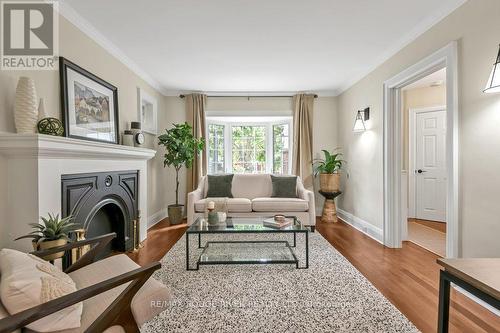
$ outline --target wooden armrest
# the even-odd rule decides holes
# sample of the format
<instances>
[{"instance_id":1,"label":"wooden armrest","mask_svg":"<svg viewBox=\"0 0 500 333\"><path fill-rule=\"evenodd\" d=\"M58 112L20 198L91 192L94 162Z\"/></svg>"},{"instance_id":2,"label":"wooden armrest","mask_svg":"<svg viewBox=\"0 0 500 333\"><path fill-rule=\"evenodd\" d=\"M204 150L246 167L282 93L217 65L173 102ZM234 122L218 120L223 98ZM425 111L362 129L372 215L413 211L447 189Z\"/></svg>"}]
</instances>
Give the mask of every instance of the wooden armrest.
<instances>
[{"instance_id":1,"label":"wooden armrest","mask_svg":"<svg viewBox=\"0 0 500 333\"><path fill-rule=\"evenodd\" d=\"M74 263L65 270L66 274L81 268L95 261L96 256L107 246L112 239L116 238L116 233L110 233L100 236L80 241L75 242L71 242L64 245L48 249L31 252L31 254L35 255L42 258L48 255L81 247L87 245L93 245L93 247L86 253Z\"/></svg>"},{"instance_id":2,"label":"wooden armrest","mask_svg":"<svg viewBox=\"0 0 500 333\"><path fill-rule=\"evenodd\" d=\"M69 294L39 305L0 320L0 332L11 332L17 329L22 328L31 323L65 308L93 297L128 282L133 281L113 302L97 319L85 332L101 332L112 325L122 309L127 306L129 307L132 299L136 293L155 271L161 267L160 263L156 262L109 279Z\"/></svg>"}]
</instances>

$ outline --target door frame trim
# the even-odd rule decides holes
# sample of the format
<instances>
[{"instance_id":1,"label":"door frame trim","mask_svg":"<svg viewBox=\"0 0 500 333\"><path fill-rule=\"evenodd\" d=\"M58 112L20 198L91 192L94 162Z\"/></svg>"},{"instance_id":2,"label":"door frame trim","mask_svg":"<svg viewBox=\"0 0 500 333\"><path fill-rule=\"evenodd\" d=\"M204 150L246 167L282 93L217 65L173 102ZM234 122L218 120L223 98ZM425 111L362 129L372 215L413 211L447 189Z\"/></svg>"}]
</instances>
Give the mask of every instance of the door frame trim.
<instances>
[{"instance_id":1,"label":"door frame trim","mask_svg":"<svg viewBox=\"0 0 500 333\"><path fill-rule=\"evenodd\" d=\"M402 133L401 88L422 78L438 70L446 67L446 88L447 92L446 101L447 126L446 145L447 149L446 156L448 177L447 192L447 210L446 257L453 258L459 256L459 229L458 198L459 184L458 169L459 165L458 154L459 131L458 126L458 59L457 42L453 41L444 47L384 82L384 105L383 109L384 123L384 136L383 140L384 156L384 244L389 247L398 248L402 246L402 223L403 219L401 170L402 170Z\"/></svg>"},{"instance_id":2,"label":"door frame trim","mask_svg":"<svg viewBox=\"0 0 500 333\"><path fill-rule=\"evenodd\" d=\"M416 117L418 113L426 113L442 111L446 111L446 106L442 105L443 106L436 106L420 108L411 108L408 110L409 114L408 139L409 146L408 153L409 151L408 158L408 217L416 218L416 194L415 192L416 188L415 165L414 165L416 157L416 141L415 137L416 133Z\"/></svg>"}]
</instances>

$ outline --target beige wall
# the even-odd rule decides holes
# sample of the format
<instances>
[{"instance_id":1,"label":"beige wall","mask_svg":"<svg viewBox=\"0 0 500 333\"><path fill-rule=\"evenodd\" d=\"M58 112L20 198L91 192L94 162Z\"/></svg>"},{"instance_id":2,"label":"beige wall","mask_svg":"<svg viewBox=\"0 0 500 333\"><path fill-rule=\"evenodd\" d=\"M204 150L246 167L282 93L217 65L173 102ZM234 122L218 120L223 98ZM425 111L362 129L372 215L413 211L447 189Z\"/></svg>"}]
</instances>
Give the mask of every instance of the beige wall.
<instances>
[{"instance_id":1,"label":"beige wall","mask_svg":"<svg viewBox=\"0 0 500 333\"><path fill-rule=\"evenodd\" d=\"M128 68L60 15L60 55L68 59L114 85L118 88L118 98L120 126L120 132L129 127L131 121L136 121L138 117L137 112L137 87L140 87L158 100L159 123L161 128L166 120L167 102L165 98ZM15 132L13 113L13 106L17 81L20 76L28 76L35 80L38 96L45 99L45 109L48 114L60 118L61 112L59 86L59 71L0 71L0 131L7 132ZM166 179L161 160L161 154L157 154L156 158L148 163L149 170L148 179L149 188L148 193L149 204L148 212L142 212L143 220L166 207L166 194L171 183ZM157 150L157 144L154 136L146 134L146 147Z\"/></svg>"},{"instance_id":2,"label":"beige wall","mask_svg":"<svg viewBox=\"0 0 500 333\"><path fill-rule=\"evenodd\" d=\"M432 87L422 87L403 91L403 110L402 108L403 116L403 170L408 170L409 158L409 110L412 109L439 106L446 106L446 87L443 83L443 85Z\"/></svg>"},{"instance_id":3,"label":"beige wall","mask_svg":"<svg viewBox=\"0 0 500 333\"><path fill-rule=\"evenodd\" d=\"M339 96L339 142L345 148L350 179L343 178L344 195L339 199L339 207L380 228L383 226L383 121L382 117L383 99L383 82L454 40L458 40L459 114L459 179L460 183L459 204L459 252L465 257L500 257L500 224L498 220L500 209L498 202L500 195L500 178L497 173L500 168L500 130L500 95L482 93L498 48L500 25L500 0L471 0L465 4L403 49L345 92ZM366 106L371 106L371 118L368 124L369 130L359 136L351 132L356 110Z\"/></svg>"}]
</instances>

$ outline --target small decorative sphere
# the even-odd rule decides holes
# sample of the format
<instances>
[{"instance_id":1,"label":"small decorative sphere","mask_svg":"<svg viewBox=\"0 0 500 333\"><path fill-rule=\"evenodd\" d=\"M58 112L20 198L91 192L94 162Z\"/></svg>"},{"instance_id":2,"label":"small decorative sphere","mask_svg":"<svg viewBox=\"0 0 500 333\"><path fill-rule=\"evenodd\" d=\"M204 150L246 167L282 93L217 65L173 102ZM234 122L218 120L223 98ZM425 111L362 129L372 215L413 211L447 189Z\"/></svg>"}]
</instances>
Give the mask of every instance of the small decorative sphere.
<instances>
[{"instance_id":1,"label":"small decorative sphere","mask_svg":"<svg viewBox=\"0 0 500 333\"><path fill-rule=\"evenodd\" d=\"M62 136L64 133L64 128L60 120L56 118L50 117L46 118L44 118L39 121L37 125L38 131L40 134L44 134L56 136Z\"/></svg>"}]
</instances>

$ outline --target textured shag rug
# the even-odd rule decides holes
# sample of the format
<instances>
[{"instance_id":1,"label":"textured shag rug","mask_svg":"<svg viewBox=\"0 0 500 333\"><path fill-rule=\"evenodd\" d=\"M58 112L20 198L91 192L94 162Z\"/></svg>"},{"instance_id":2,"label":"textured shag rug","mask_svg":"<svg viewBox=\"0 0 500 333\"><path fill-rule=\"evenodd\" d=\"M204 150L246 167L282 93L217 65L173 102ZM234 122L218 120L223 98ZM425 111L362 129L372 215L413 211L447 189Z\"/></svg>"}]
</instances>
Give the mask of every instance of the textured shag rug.
<instances>
[{"instance_id":1,"label":"textured shag rug","mask_svg":"<svg viewBox=\"0 0 500 333\"><path fill-rule=\"evenodd\" d=\"M309 233L309 269L296 269L294 265L225 265L201 266L199 271L186 271L185 256L185 236L175 244L162 260L162 268L154 274L155 278L171 288L173 295L173 300L167 304L156 304L165 308L163 312L142 326L141 332L147 333L162 332L378 332L418 332L411 322L386 299L373 285L318 233ZM303 236L297 234L297 255L303 264ZM260 239L277 239L285 237L291 242L292 236L276 235L258 235ZM224 239L242 239L256 235L225 235ZM193 250L197 249L197 237L190 235L190 246ZM220 240L222 238L207 234L201 240ZM200 252L195 252L191 259L193 264Z\"/></svg>"}]
</instances>

